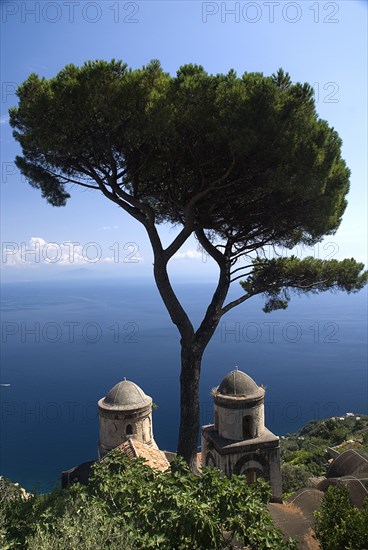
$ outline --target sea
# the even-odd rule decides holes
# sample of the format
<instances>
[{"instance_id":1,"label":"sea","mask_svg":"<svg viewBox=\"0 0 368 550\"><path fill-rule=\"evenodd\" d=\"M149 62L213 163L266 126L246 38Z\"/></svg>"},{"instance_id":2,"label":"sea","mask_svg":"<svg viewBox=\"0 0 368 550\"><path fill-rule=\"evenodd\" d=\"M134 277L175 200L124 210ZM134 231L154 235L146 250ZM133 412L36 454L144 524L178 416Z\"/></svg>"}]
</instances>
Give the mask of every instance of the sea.
<instances>
[{"instance_id":1,"label":"sea","mask_svg":"<svg viewBox=\"0 0 368 550\"><path fill-rule=\"evenodd\" d=\"M154 437L161 449L175 451L177 445L179 414L180 338L153 283L147 280L110 280L92 280L8 283L1 285L1 365L0 474L30 490L44 492L59 484L62 471L97 457L98 431L97 401L124 377L135 382L152 398L157 407L153 412ZM343 415L347 413L368 414L367 345L367 291L355 294L335 293L292 297L288 309L265 314L262 310L264 299L256 297L230 311L221 321L204 355L201 376L201 424L207 424L213 421L213 402L211 391L229 371L238 368L266 387L265 418L267 427L279 436L294 432L310 420ZM214 289L214 282L187 283L182 282L175 285L175 291L189 314L195 327L199 325ZM231 290L229 301L241 295L240 286Z\"/></svg>"}]
</instances>

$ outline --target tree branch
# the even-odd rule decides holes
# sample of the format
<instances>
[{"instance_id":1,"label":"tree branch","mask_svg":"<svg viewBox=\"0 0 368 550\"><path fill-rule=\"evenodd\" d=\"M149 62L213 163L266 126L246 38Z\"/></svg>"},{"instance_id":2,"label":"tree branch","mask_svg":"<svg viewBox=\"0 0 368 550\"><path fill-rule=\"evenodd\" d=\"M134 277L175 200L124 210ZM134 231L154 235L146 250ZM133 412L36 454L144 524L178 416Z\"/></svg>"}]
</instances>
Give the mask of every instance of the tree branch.
<instances>
[{"instance_id":1,"label":"tree branch","mask_svg":"<svg viewBox=\"0 0 368 550\"><path fill-rule=\"evenodd\" d=\"M255 271L251 271L248 273L243 273L236 277L230 280L230 283L236 282L235 281L247 276L253 273Z\"/></svg>"},{"instance_id":2,"label":"tree branch","mask_svg":"<svg viewBox=\"0 0 368 550\"><path fill-rule=\"evenodd\" d=\"M116 182L112 177L109 182L110 185L113 190L118 196L129 204L133 207L141 212L146 214L148 219L153 222L155 217L153 209L148 205L144 203L133 197L128 193L122 190L120 186Z\"/></svg>"},{"instance_id":3,"label":"tree branch","mask_svg":"<svg viewBox=\"0 0 368 550\"><path fill-rule=\"evenodd\" d=\"M224 264L224 260L226 252L227 245L224 246L225 250L224 253L221 253L216 246L211 243L206 236L202 227L198 227L194 230L198 240L201 245L206 251L216 262L220 268Z\"/></svg>"},{"instance_id":4,"label":"tree branch","mask_svg":"<svg viewBox=\"0 0 368 550\"><path fill-rule=\"evenodd\" d=\"M243 266L241 267L240 267L232 271L230 271L230 275L232 275L241 270L247 269L251 266Z\"/></svg>"},{"instance_id":5,"label":"tree branch","mask_svg":"<svg viewBox=\"0 0 368 550\"><path fill-rule=\"evenodd\" d=\"M167 271L167 262L166 255L162 248L161 242L157 243L157 238L160 242L158 235L156 236L152 233L153 229L146 227L154 252L154 276L158 290L173 323L177 326L183 342L190 344L194 334L194 328L188 316L176 295L172 287Z\"/></svg>"},{"instance_id":6,"label":"tree branch","mask_svg":"<svg viewBox=\"0 0 368 550\"><path fill-rule=\"evenodd\" d=\"M103 194L113 202L114 202L133 217L139 221L144 224L146 220L140 211L132 206L128 203L120 200L116 194L108 190L105 183L95 171L92 166L88 166L86 170L81 167L80 166L80 170L88 175L97 182L99 188Z\"/></svg>"},{"instance_id":7,"label":"tree branch","mask_svg":"<svg viewBox=\"0 0 368 550\"><path fill-rule=\"evenodd\" d=\"M220 268L220 273L218 283L202 322L196 332L195 337L196 342L202 350L204 350L211 338L218 325L219 322L222 316L222 307L228 293L230 282L230 278L229 274L230 268L229 260L225 260Z\"/></svg>"},{"instance_id":8,"label":"tree branch","mask_svg":"<svg viewBox=\"0 0 368 550\"><path fill-rule=\"evenodd\" d=\"M251 293L245 294L237 299L232 301L224 307L222 308L221 313L223 315L238 305L239 305L258 293L256 291L255 293Z\"/></svg>"},{"instance_id":9,"label":"tree branch","mask_svg":"<svg viewBox=\"0 0 368 550\"><path fill-rule=\"evenodd\" d=\"M60 174L58 174L50 170L45 168L45 172L46 171L57 178L61 178L65 180L66 182L82 186L88 188L95 189L99 190L99 187L97 186L90 185L67 177Z\"/></svg>"},{"instance_id":10,"label":"tree branch","mask_svg":"<svg viewBox=\"0 0 368 550\"><path fill-rule=\"evenodd\" d=\"M165 250L165 255L168 260L175 254L186 241L193 232L192 224L190 222L185 224L183 228L174 240Z\"/></svg>"}]
</instances>

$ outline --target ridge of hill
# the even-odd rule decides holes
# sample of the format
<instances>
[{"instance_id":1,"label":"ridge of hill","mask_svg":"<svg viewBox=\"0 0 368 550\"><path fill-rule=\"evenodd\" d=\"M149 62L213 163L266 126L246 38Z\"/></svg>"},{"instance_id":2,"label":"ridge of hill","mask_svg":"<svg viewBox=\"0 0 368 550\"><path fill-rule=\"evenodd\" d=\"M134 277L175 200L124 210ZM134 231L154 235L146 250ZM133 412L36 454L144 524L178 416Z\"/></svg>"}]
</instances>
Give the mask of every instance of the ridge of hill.
<instances>
[{"instance_id":1,"label":"ridge of hill","mask_svg":"<svg viewBox=\"0 0 368 550\"><path fill-rule=\"evenodd\" d=\"M296 432L282 436L280 441L282 462L282 473L284 498L301 488L307 486L309 478L324 476L330 460L340 453L351 448L368 453L368 415L347 413L343 416L311 421Z\"/></svg>"}]
</instances>

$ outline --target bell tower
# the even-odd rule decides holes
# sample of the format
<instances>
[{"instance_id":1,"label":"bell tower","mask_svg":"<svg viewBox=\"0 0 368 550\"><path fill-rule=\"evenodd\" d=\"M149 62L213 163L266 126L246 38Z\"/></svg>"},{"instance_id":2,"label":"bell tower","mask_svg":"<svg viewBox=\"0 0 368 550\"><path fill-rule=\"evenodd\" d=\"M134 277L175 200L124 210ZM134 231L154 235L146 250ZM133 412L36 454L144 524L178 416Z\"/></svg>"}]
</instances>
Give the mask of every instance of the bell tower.
<instances>
[{"instance_id":1,"label":"bell tower","mask_svg":"<svg viewBox=\"0 0 368 550\"><path fill-rule=\"evenodd\" d=\"M202 427L202 466L215 466L222 470L227 476L244 474L248 483L254 483L258 477L262 477L271 484L272 501L282 501L282 483L281 479L279 438L269 431L264 425L264 404L265 390L257 385L254 380L243 372L236 369L227 374L217 389L213 392L214 398L214 413L215 423Z\"/></svg>"},{"instance_id":2,"label":"bell tower","mask_svg":"<svg viewBox=\"0 0 368 550\"><path fill-rule=\"evenodd\" d=\"M98 456L101 460L106 454L131 437L155 449L158 448L153 436L152 421L152 398L146 395L141 388L134 383L125 379L113 387L107 394L107 395L98 401L99 427L99 435Z\"/></svg>"}]
</instances>

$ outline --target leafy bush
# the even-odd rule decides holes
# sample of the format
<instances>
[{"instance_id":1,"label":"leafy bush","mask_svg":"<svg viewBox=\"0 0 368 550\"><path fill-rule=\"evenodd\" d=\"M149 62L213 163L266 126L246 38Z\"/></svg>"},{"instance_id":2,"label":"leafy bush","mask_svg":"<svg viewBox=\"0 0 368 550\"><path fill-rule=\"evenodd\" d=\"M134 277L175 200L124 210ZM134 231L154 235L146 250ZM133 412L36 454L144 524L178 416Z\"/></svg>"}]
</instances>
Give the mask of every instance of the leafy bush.
<instances>
[{"instance_id":1,"label":"leafy bush","mask_svg":"<svg viewBox=\"0 0 368 550\"><path fill-rule=\"evenodd\" d=\"M283 493L291 493L295 492L299 489L306 486L309 478L311 474L305 465L295 465L288 463L284 463L281 468L282 476Z\"/></svg>"},{"instance_id":2,"label":"leafy bush","mask_svg":"<svg viewBox=\"0 0 368 550\"><path fill-rule=\"evenodd\" d=\"M220 471L213 468L204 468L201 477L191 473L186 463L178 459L171 464L171 473L155 472L137 460L133 465L118 453L111 453L107 459L96 465L88 490L89 494L101 507L105 506L109 514L118 516L129 522L141 548L180 549L219 549L228 548L231 542L236 539L249 546L260 550L264 548L294 548L283 543L281 533L273 527L266 505L270 496L269 487L263 482L250 486L245 483L244 477L234 476L230 479L221 475Z\"/></svg>"},{"instance_id":3,"label":"leafy bush","mask_svg":"<svg viewBox=\"0 0 368 550\"><path fill-rule=\"evenodd\" d=\"M301 430L300 434L304 436L305 435L317 437L324 440L326 445L336 445L341 443L348 437L352 427L352 422L356 423L355 419L350 420L350 422L345 419L344 421L335 420L331 419L323 420L318 422L310 423Z\"/></svg>"},{"instance_id":4,"label":"leafy bush","mask_svg":"<svg viewBox=\"0 0 368 550\"><path fill-rule=\"evenodd\" d=\"M282 464L281 469L282 475L284 496L306 486L310 477L317 477L325 473L325 465L324 450L307 440L300 443L304 446L301 449L291 450L290 440L287 446L282 441Z\"/></svg>"},{"instance_id":5,"label":"leafy bush","mask_svg":"<svg viewBox=\"0 0 368 550\"><path fill-rule=\"evenodd\" d=\"M58 522L45 527L38 524L35 531L35 534L27 539L27 550L69 550L73 549L84 550L99 550L107 548L110 550L132 550L134 541L130 535L112 518L108 517L99 510L97 506L91 503L87 503L82 507L75 506L68 509Z\"/></svg>"},{"instance_id":6,"label":"leafy bush","mask_svg":"<svg viewBox=\"0 0 368 550\"><path fill-rule=\"evenodd\" d=\"M290 460L290 464L297 465L308 464L311 460L313 456L311 452L310 452L305 449L301 449L297 451L296 450L293 454L293 458Z\"/></svg>"},{"instance_id":7,"label":"leafy bush","mask_svg":"<svg viewBox=\"0 0 368 550\"><path fill-rule=\"evenodd\" d=\"M142 550L156 549L165 550L217 550L229 548L235 539L252 549L296 549L295 542L283 542L282 533L273 526L267 507L270 494L269 488L263 481L249 487L245 482L244 477L234 476L230 479L223 476L215 468L205 468L201 477L192 474L185 463L178 459L173 462L171 471L166 473L153 470L139 460L132 461L114 451L103 461L95 465L89 485L85 487L77 484L65 490L57 490L47 495L39 495L27 500L8 501L2 508L4 521L0 525L0 534L3 538L1 548L19 548L33 550L66 550L70 548L81 550L107 549Z\"/></svg>"},{"instance_id":8,"label":"leafy bush","mask_svg":"<svg viewBox=\"0 0 368 550\"><path fill-rule=\"evenodd\" d=\"M320 542L322 550L363 550L367 548L368 536L368 499L366 499L364 509L362 510L356 508L351 504L348 489L330 486L323 497L320 508L315 514L315 532L317 537Z\"/></svg>"}]
</instances>

